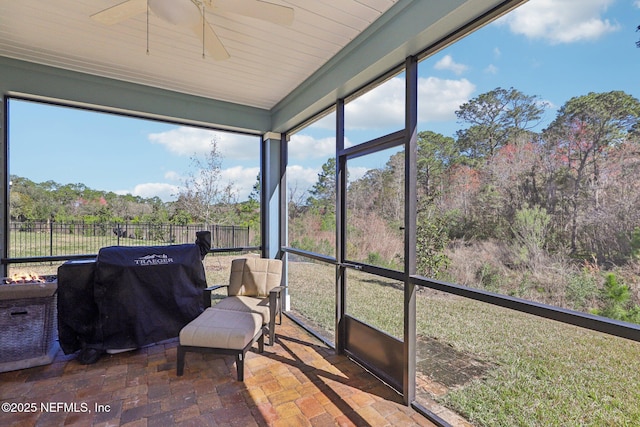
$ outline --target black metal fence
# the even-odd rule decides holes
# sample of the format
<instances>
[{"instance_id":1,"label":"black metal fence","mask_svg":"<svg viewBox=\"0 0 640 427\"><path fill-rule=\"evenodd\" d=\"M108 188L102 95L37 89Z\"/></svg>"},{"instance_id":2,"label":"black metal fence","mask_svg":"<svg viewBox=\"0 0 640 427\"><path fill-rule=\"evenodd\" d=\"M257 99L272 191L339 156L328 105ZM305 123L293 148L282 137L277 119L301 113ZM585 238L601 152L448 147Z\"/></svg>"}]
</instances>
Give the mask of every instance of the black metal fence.
<instances>
[{"instance_id":1,"label":"black metal fence","mask_svg":"<svg viewBox=\"0 0 640 427\"><path fill-rule=\"evenodd\" d=\"M98 223L72 222L28 222L11 222L9 226L9 258L76 255L97 253L102 246L144 246L195 243L197 231L210 230L212 237L212 248L232 248L249 246L252 237L250 228L242 226L231 226L211 224L197 224L183 225L129 222L119 223L112 222Z\"/></svg>"}]
</instances>

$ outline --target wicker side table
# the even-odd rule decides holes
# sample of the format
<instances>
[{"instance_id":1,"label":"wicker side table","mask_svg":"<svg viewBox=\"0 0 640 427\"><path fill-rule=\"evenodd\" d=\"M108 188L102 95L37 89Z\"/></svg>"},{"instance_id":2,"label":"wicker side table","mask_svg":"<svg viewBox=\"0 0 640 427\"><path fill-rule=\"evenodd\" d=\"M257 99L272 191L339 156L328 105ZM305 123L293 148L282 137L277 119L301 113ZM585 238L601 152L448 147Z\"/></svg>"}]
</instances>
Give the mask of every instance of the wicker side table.
<instances>
[{"instance_id":1,"label":"wicker side table","mask_svg":"<svg viewBox=\"0 0 640 427\"><path fill-rule=\"evenodd\" d=\"M0 285L0 340L0 372L10 371L48 364L52 362L58 348L56 341L57 332L56 309L56 299L57 283L37 283L32 284Z\"/></svg>"}]
</instances>

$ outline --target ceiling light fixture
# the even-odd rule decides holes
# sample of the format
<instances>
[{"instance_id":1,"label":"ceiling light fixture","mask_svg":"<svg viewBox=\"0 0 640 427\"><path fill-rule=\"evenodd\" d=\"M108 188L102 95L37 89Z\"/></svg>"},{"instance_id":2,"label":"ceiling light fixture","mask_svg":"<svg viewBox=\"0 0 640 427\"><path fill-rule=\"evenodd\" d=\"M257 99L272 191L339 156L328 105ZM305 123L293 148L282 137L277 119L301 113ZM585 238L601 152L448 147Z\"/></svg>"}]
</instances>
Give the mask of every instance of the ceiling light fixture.
<instances>
[{"instance_id":1,"label":"ceiling light fixture","mask_svg":"<svg viewBox=\"0 0 640 427\"><path fill-rule=\"evenodd\" d=\"M201 20L201 12L199 3L191 0L148 0L149 8L159 17L165 21L178 26L187 28L191 28L195 25L199 24Z\"/></svg>"}]
</instances>

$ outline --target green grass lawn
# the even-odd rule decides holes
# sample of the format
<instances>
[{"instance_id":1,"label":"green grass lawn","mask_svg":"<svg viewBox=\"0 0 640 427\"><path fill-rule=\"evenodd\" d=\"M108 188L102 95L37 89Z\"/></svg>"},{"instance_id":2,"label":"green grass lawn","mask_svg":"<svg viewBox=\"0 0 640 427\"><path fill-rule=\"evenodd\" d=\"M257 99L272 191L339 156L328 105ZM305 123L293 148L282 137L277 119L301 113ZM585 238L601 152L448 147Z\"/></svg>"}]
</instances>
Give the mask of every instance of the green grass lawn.
<instances>
[{"instance_id":1,"label":"green grass lawn","mask_svg":"<svg viewBox=\"0 0 640 427\"><path fill-rule=\"evenodd\" d=\"M452 297L426 298L418 297L418 331L498 365L485 379L471 383L444 396L442 402L475 423L488 426L533 425L546 426L603 425L626 426L640 425L640 343L635 342L480 303Z\"/></svg>"},{"instance_id":2,"label":"green grass lawn","mask_svg":"<svg viewBox=\"0 0 640 427\"><path fill-rule=\"evenodd\" d=\"M31 257L88 254L96 253L103 247L120 245L123 246L145 246L164 245L168 243L162 241L119 238L112 233L106 233L105 235L91 236L86 236L78 234L52 233L54 234L29 232L14 231L10 233L9 248L10 256L15 258L22 257Z\"/></svg>"},{"instance_id":3,"label":"green grass lawn","mask_svg":"<svg viewBox=\"0 0 640 427\"><path fill-rule=\"evenodd\" d=\"M475 424L485 426L604 426L640 426L640 343L606 335L494 306L434 292L419 292L417 299L417 333L437 340L495 365L483 379L474 381L452 390L438 400ZM333 267L310 263L291 263L289 281L292 309L314 324L325 329L325 336L333 336L335 289L333 283L335 272ZM349 275L347 309L350 314L398 337L402 336L402 290L392 281L378 280L359 273Z\"/></svg>"}]
</instances>

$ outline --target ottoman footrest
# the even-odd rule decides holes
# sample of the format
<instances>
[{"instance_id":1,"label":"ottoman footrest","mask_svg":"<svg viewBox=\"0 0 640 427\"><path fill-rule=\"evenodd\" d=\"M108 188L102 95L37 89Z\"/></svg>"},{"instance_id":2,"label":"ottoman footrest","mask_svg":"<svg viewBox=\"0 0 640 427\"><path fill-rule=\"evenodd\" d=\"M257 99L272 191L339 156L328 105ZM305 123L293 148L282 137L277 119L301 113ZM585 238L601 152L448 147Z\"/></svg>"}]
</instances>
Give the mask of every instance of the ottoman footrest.
<instances>
[{"instance_id":1,"label":"ottoman footrest","mask_svg":"<svg viewBox=\"0 0 640 427\"><path fill-rule=\"evenodd\" d=\"M193 352L212 353L236 356L237 380L242 382L244 378L244 360L247 351L258 341L258 350L261 354L264 349L264 336L266 329L263 325L261 316L255 313L221 310L214 308L208 308L200 315L184 327L180 332L177 356L177 376L183 376L185 356L185 352Z\"/></svg>"}]
</instances>

